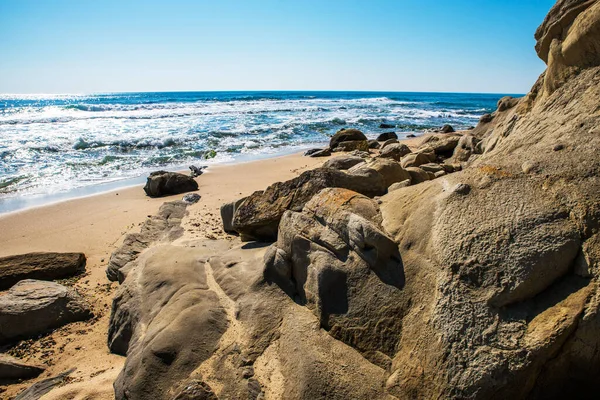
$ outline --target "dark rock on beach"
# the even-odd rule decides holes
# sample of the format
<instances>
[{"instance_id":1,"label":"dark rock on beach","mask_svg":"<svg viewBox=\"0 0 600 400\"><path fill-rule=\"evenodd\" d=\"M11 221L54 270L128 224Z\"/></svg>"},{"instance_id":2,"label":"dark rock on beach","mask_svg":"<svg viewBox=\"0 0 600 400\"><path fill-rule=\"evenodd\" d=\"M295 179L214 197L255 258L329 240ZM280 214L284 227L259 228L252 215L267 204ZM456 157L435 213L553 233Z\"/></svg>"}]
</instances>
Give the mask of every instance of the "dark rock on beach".
<instances>
[{"instance_id":1,"label":"dark rock on beach","mask_svg":"<svg viewBox=\"0 0 600 400\"><path fill-rule=\"evenodd\" d=\"M45 368L41 366L27 363L19 359L6 354L0 354L0 382L10 380L17 380L34 378L44 372Z\"/></svg>"},{"instance_id":2,"label":"dark rock on beach","mask_svg":"<svg viewBox=\"0 0 600 400\"><path fill-rule=\"evenodd\" d=\"M363 141L367 142L367 138L360 130L354 129L343 129L339 131L330 139L329 148L333 150L337 148L342 142Z\"/></svg>"},{"instance_id":3,"label":"dark rock on beach","mask_svg":"<svg viewBox=\"0 0 600 400\"><path fill-rule=\"evenodd\" d=\"M51 280L67 278L82 272L85 268L86 258L83 253L30 253L0 258L0 290L4 290L9 288L21 280L26 279Z\"/></svg>"},{"instance_id":4,"label":"dark rock on beach","mask_svg":"<svg viewBox=\"0 0 600 400\"><path fill-rule=\"evenodd\" d=\"M146 195L153 197L158 197L183 193L197 190L198 186L197 182L192 177L178 173L163 171L157 171L151 173L144 188Z\"/></svg>"},{"instance_id":5,"label":"dark rock on beach","mask_svg":"<svg viewBox=\"0 0 600 400\"><path fill-rule=\"evenodd\" d=\"M381 123L379 126L379 128L384 129L390 129L395 127L395 125L386 123Z\"/></svg>"},{"instance_id":6,"label":"dark rock on beach","mask_svg":"<svg viewBox=\"0 0 600 400\"><path fill-rule=\"evenodd\" d=\"M398 139L398 137L396 133L394 132L387 132L380 134L376 139L377 141L384 142L390 139Z\"/></svg>"}]
</instances>

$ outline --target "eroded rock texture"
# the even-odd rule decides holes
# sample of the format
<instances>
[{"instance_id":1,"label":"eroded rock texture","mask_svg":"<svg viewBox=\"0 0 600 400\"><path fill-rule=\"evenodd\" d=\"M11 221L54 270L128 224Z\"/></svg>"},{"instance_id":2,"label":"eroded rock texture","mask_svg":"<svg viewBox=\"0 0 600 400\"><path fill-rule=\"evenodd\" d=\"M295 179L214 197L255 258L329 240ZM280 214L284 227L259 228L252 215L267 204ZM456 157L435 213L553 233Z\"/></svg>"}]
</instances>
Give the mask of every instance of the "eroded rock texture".
<instances>
[{"instance_id":1,"label":"eroded rock texture","mask_svg":"<svg viewBox=\"0 0 600 400\"><path fill-rule=\"evenodd\" d=\"M110 341L114 351L128 354L126 365L115 385L117 399L219 398L224 399L508 399L591 398L600 391L600 293L598 289L600 250L600 130L599 1L559 1L538 31L538 51L549 67L524 99L502 98L496 110L466 135L450 134L429 140L417 153L359 163L345 172L323 168L248 197L235 212L233 226L249 225L248 236L268 239L275 244L248 243L229 249L229 244L211 242L151 247L128 267L112 309ZM373 201L373 186L383 195L390 185L394 190ZM359 182L371 188L344 186L335 182Z\"/></svg>"}]
</instances>

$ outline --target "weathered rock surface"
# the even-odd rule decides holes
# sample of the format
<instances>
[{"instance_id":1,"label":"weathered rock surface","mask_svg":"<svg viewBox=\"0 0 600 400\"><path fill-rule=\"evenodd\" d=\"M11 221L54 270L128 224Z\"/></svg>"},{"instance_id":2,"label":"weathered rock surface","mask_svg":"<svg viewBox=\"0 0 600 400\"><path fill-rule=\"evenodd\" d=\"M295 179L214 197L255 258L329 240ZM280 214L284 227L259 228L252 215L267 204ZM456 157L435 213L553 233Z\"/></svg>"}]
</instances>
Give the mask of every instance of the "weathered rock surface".
<instances>
[{"instance_id":1,"label":"weathered rock surface","mask_svg":"<svg viewBox=\"0 0 600 400\"><path fill-rule=\"evenodd\" d=\"M367 142L367 138L360 130L354 129L343 129L335 133L330 140L329 147L331 150L335 149L343 142L362 141Z\"/></svg>"},{"instance_id":2,"label":"weathered rock surface","mask_svg":"<svg viewBox=\"0 0 600 400\"><path fill-rule=\"evenodd\" d=\"M391 143L393 144L385 145L382 149L380 155L381 158L390 158L396 161L400 161L401 158L407 154L411 153L411 151L407 145L398 143Z\"/></svg>"},{"instance_id":3,"label":"weathered rock surface","mask_svg":"<svg viewBox=\"0 0 600 400\"><path fill-rule=\"evenodd\" d=\"M183 193L198 190L198 183L190 176L173 172L161 171L157 171L151 173L147 180L144 190L146 194L151 197L158 197Z\"/></svg>"},{"instance_id":4,"label":"weathered rock surface","mask_svg":"<svg viewBox=\"0 0 600 400\"><path fill-rule=\"evenodd\" d=\"M353 140L351 141L347 141L339 142L333 150L335 152L349 152L358 150L359 151L368 151L370 146L368 140Z\"/></svg>"},{"instance_id":5,"label":"weathered rock surface","mask_svg":"<svg viewBox=\"0 0 600 400\"><path fill-rule=\"evenodd\" d=\"M375 201L340 187L311 186L305 191L301 182L277 184L255 196L262 208L247 210L249 215L278 215L276 243L266 249L262 244L246 244L231 250L168 246L148 249L126 276L111 319L111 330L131 326L127 365L116 385L118 397L125 392L132 399L172 399L190 387L209 397L243 399L272 398L299 399L508 399L595 398L600 389L600 293L598 283L600 276L600 115L597 108L600 95L600 34L600 1L559 1L540 29L538 48L549 67L525 98L498 107L490 120L481 122L455 151L472 151L460 165L447 161L436 174L456 172L433 179L435 166L406 168L414 185L387 193ZM368 162L352 167L348 174L326 168L304 178L319 182L319 176L357 177L381 190L385 177ZM193 305L210 308L215 314L206 319L205 310L186 314L177 297L188 292L182 287L190 281L207 286L194 292ZM431 163L440 155L425 149L421 153ZM552 150L557 143L565 146L559 151Z\"/></svg>"},{"instance_id":6,"label":"weathered rock surface","mask_svg":"<svg viewBox=\"0 0 600 400\"><path fill-rule=\"evenodd\" d=\"M347 173L327 168L321 168L304 172L298 177L288 181L276 183L270 186L264 191L255 192L243 201L235 212L233 223L233 229L239 233L243 240L251 240L274 241L277 236L277 230L281 217L286 210L300 211L313 196L324 188L333 187L347 188L369 196L381 195L385 193L387 189L382 177L375 171L363 171L360 175Z\"/></svg>"},{"instance_id":7,"label":"weathered rock surface","mask_svg":"<svg viewBox=\"0 0 600 400\"><path fill-rule=\"evenodd\" d=\"M6 343L18 339L32 337L72 322L84 320L92 316L88 305L75 290L52 282L33 280L21 280L7 292L0 296L0 343Z\"/></svg>"},{"instance_id":8,"label":"weathered rock surface","mask_svg":"<svg viewBox=\"0 0 600 400\"><path fill-rule=\"evenodd\" d=\"M452 155L454 150L458 144L460 139L461 139L461 135L455 134L435 134L437 135L432 135L425 138L419 147L421 149L427 149L434 152L436 154L448 158Z\"/></svg>"},{"instance_id":9,"label":"weathered rock surface","mask_svg":"<svg viewBox=\"0 0 600 400\"><path fill-rule=\"evenodd\" d=\"M367 162L359 164L351 168L348 172L351 174L361 176L361 175L368 176L372 176L372 171L374 171L382 177L383 184L386 188L395 183L410 179L410 175L406 170L402 168L400 164L391 160L379 158L370 160Z\"/></svg>"},{"instance_id":10,"label":"weathered rock surface","mask_svg":"<svg viewBox=\"0 0 600 400\"><path fill-rule=\"evenodd\" d=\"M403 168L413 167L417 167L424 164L430 163L430 157L423 153L411 153L406 155L402 158L400 163Z\"/></svg>"},{"instance_id":11,"label":"weathered rock surface","mask_svg":"<svg viewBox=\"0 0 600 400\"><path fill-rule=\"evenodd\" d=\"M245 197L234 201L224 204L220 207L220 214L223 226L223 230L228 233L234 233L236 232L233 227L233 218L237 209L240 205L245 199Z\"/></svg>"},{"instance_id":12,"label":"weathered rock surface","mask_svg":"<svg viewBox=\"0 0 600 400\"><path fill-rule=\"evenodd\" d=\"M51 280L66 278L77 274L83 271L85 267L86 259L84 253L30 253L0 258L0 290L6 290L21 280L26 279Z\"/></svg>"},{"instance_id":13,"label":"weathered rock surface","mask_svg":"<svg viewBox=\"0 0 600 400\"><path fill-rule=\"evenodd\" d=\"M0 354L0 381L27 379L35 378L43 372L45 368L41 366L26 363L19 359L6 354Z\"/></svg>"},{"instance_id":14,"label":"weathered rock surface","mask_svg":"<svg viewBox=\"0 0 600 400\"><path fill-rule=\"evenodd\" d=\"M340 156L334 157L325 162L322 166L324 168L330 168L340 170L347 170L351 168L355 165L362 163L364 163L364 159L360 157L356 156L352 156L348 155L349 156Z\"/></svg>"},{"instance_id":15,"label":"weathered rock surface","mask_svg":"<svg viewBox=\"0 0 600 400\"><path fill-rule=\"evenodd\" d=\"M163 240L174 240L182 234L181 221L186 212L187 203L181 201L165 202L160 208L158 214L151 217L145 221L141 228L139 233L128 234L125 238L123 244L111 256L105 273L110 281L121 281L124 279L122 269L140 253L154 243Z\"/></svg>"}]
</instances>

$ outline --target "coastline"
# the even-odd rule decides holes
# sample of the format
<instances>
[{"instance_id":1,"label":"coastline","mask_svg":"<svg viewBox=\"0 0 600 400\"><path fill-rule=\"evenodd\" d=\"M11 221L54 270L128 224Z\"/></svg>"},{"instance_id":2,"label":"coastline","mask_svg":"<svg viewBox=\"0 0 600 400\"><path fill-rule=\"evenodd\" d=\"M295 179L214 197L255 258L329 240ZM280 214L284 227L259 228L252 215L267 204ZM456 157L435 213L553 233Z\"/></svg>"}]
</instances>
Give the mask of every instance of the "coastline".
<instances>
[{"instance_id":1,"label":"coastline","mask_svg":"<svg viewBox=\"0 0 600 400\"><path fill-rule=\"evenodd\" d=\"M3 394L10 398L35 382L58 374L77 364L77 369L72 376L72 384L50 392L44 399L70 398L70 391L85 392L94 398L114 399L112 384L125 359L110 353L106 344L106 339L112 299L118 284L107 281L105 269L111 254L122 242L125 235L137 231L147 217L155 214L164 202L181 199L182 195L154 198L146 197L141 184L105 193L68 200L0 215L0 256L42 251L83 252L87 258L86 271L70 283L85 297L92 307L95 316L91 321L73 323L56 330L50 334L11 351L18 351L24 361L46 365L46 371L36 379L3 387L7 390ZM317 167L329 158L311 158L296 154L225 165L215 165L198 178L200 201L188 207L189 214L183 225L188 235L211 237L214 227L221 225L219 208L224 203L264 188L274 182L290 179L309 169Z\"/></svg>"}]
</instances>

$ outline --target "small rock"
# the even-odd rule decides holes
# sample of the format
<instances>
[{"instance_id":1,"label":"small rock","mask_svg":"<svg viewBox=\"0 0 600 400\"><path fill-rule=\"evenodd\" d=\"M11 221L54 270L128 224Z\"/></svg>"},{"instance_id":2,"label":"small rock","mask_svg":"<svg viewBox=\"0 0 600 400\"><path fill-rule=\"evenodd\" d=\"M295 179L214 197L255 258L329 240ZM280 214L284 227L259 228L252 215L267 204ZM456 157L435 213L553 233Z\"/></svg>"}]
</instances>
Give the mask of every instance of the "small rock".
<instances>
[{"instance_id":1,"label":"small rock","mask_svg":"<svg viewBox=\"0 0 600 400\"><path fill-rule=\"evenodd\" d=\"M199 194L195 193L190 193L183 196L182 201L183 201L189 204L194 204L198 202L201 198L201 197Z\"/></svg>"},{"instance_id":2,"label":"small rock","mask_svg":"<svg viewBox=\"0 0 600 400\"><path fill-rule=\"evenodd\" d=\"M144 187L144 190L149 197L160 197L166 195L171 195L183 193L196 190L198 189L198 184L193 178L179 173L163 171L157 171L150 174Z\"/></svg>"},{"instance_id":3,"label":"small rock","mask_svg":"<svg viewBox=\"0 0 600 400\"><path fill-rule=\"evenodd\" d=\"M389 139L382 143L381 147L379 148L382 150L386 147L392 144L396 144L400 142L396 139L392 138L393 139Z\"/></svg>"},{"instance_id":4,"label":"small rock","mask_svg":"<svg viewBox=\"0 0 600 400\"><path fill-rule=\"evenodd\" d=\"M322 149L312 153L308 156L313 157L324 157L331 156L331 150L328 148L324 149Z\"/></svg>"},{"instance_id":5,"label":"small rock","mask_svg":"<svg viewBox=\"0 0 600 400\"><path fill-rule=\"evenodd\" d=\"M452 190L452 193L455 193L464 195L468 194L471 190L471 189L470 185L462 183L459 183L461 184L457 184Z\"/></svg>"},{"instance_id":6,"label":"small rock","mask_svg":"<svg viewBox=\"0 0 600 400\"><path fill-rule=\"evenodd\" d=\"M396 161L400 161L402 157L410 153L412 151L405 144L395 143L387 146L381 151L380 158L390 158Z\"/></svg>"},{"instance_id":7,"label":"small rock","mask_svg":"<svg viewBox=\"0 0 600 400\"><path fill-rule=\"evenodd\" d=\"M523 163L521 167L523 172L527 174L531 173L536 171L537 166L534 162L528 161L527 161Z\"/></svg>"},{"instance_id":8,"label":"small rock","mask_svg":"<svg viewBox=\"0 0 600 400\"><path fill-rule=\"evenodd\" d=\"M189 168L191 172L191 177L194 178L199 176L203 174L203 170L209 167L207 166L203 166L197 167L193 165L192 164Z\"/></svg>"},{"instance_id":9,"label":"small rock","mask_svg":"<svg viewBox=\"0 0 600 400\"><path fill-rule=\"evenodd\" d=\"M414 134L410 134L406 135L406 138L414 138L417 136Z\"/></svg>"},{"instance_id":10,"label":"small rock","mask_svg":"<svg viewBox=\"0 0 600 400\"><path fill-rule=\"evenodd\" d=\"M454 128L450 125L446 124L447 125L443 125L440 130L443 133L451 133L455 132Z\"/></svg>"},{"instance_id":11,"label":"small rock","mask_svg":"<svg viewBox=\"0 0 600 400\"><path fill-rule=\"evenodd\" d=\"M335 149L343 142L362 141L367 142L367 138L360 130L354 129L343 129L339 131L331 138L329 146L330 149Z\"/></svg>"},{"instance_id":12,"label":"small rock","mask_svg":"<svg viewBox=\"0 0 600 400\"><path fill-rule=\"evenodd\" d=\"M411 182L408 178L407 180L403 180L405 181L395 183L389 186L388 191L389 192L390 192L406 187L410 186Z\"/></svg>"},{"instance_id":13,"label":"small rock","mask_svg":"<svg viewBox=\"0 0 600 400\"><path fill-rule=\"evenodd\" d=\"M356 165L365 162L363 158L356 156L344 156L340 156L334 157L325 162L322 167L325 168L331 168L339 170L347 170Z\"/></svg>"},{"instance_id":14,"label":"small rock","mask_svg":"<svg viewBox=\"0 0 600 400\"><path fill-rule=\"evenodd\" d=\"M314 148L312 149L307 150L304 152L304 156L310 156L315 153L322 151L322 149L318 148Z\"/></svg>"},{"instance_id":15,"label":"small rock","mask_svg":"<svg viewBox=\"0 0 600 400\"><path fill-rule=\"evenodd\" d=\"M381 147L380 143L376 140L370 140L368 141L369 147L369 149L379 149Z\"/></svg>"},{"instance_id":16,"label":"small rock","mask_svg":"<svg viewBox=\"0 0 600 400\"><path fill-rule=\"evenodd\" d=\"M559 151L564 149L564 145L562 144L558 144L553 147L553 151Z\"/></svg>"},{"instance_id":17,"label":"small rock","mask_svg":"<svg viewBox=\"0 0 600 400\"><path fill-rule=\"evenodd\" d=\"M382 123L379 125L379 128L384 129L388 129L393 128L396 126L392 124Z\"/></svg>"},{"instance_id":18,"label":"small rock","mask_svg":"<svg viewBox=\"0 0 600 400\"><path fill-rule=\"evenodd\" d=\"M333 152L346 152L358 150L361 151L368 151L369 147L369 144L367 140L354 140L352 141L346 141L338 143L337 147L334 148Z\"/></svg>"},{"instance_id":19,"label":"small rock","mask_svg":"<svg viewBox=\"0 0 600 400\"><path fill-rule=\"evenodd\" d=\"M418 167L424 164L430 163L430 159L425 154L421 153L411 153L402 157L401 161L401 165L403 168L414 167Z\"/></svg>"}]
</instances>

